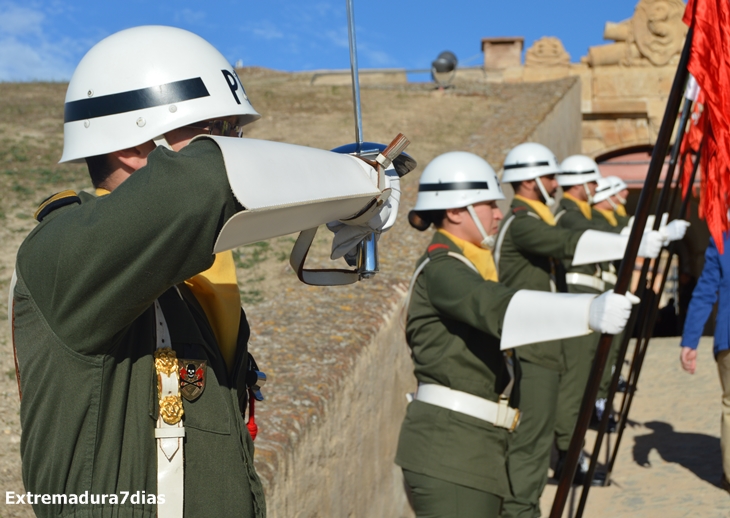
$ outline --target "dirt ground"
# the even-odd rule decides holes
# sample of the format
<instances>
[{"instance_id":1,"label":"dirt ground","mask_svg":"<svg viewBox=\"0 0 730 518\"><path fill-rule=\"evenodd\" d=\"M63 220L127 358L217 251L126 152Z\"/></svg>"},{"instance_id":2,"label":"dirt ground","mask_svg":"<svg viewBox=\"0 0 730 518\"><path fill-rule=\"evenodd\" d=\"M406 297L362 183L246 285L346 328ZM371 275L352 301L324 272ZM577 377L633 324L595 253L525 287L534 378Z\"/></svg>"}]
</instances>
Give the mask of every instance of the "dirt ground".
<instances>
[{"instance_id":1,"label":"dirt ground","mask_svg":"<svg viewBox=\"0 0 730 518\"><path fill-rule=\"evenodd\" d=\"M630 414L630 418L622 439L610 486L591 489L584 514L585 518L613 518L632 517L663 518L726 518L730 516L730 495L718 486L722 473L720 443L721 390L715 362L712 353L712 338L706 337L700 342L697 372L692 376L681 370L679 362L679 338L661 338L651 340ZM551 483L546 487L541 502L543 517L549 515L557 484ZM579 501L581 488L571 492L563 517L572 517ZM586 444L591 448L596 434L590 433ZM609 435L612 449L616 435ZM600 458L605 463L605 448Z\"/></svg>"}]
</instances>

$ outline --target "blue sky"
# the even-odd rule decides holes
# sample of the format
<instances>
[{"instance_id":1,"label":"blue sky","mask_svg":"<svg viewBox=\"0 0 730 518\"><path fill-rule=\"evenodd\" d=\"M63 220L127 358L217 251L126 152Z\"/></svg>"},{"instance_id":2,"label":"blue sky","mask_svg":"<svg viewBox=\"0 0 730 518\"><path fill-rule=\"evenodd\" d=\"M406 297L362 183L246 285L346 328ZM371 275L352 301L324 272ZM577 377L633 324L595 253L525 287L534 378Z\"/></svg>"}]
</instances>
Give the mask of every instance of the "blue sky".
<instances>
[{"instance_id":1,"label":"blue sky","mask_svg":"<svg viewBox=\"0 0 730 518\"><path fill-rule=\"evenodd\" d=\"M193 31L214 44L230 61L288 71L349 68L346 10L346 0L264 0L254 1L211 0L207 1L89 0L0 0L0 81L68 80L79 60L92 45L107 35L132 26L151 24L173 25ZM453 51L464 66L482 64L481 38L500 36L524 36L526 48L542 36L556 36L562 40L573 62L586 54L589 46L601 44L604 22L630 18L638 0L455 0L448 2L437 0L354 0L360 68L429 68L432 60L443 50Z\"/></svg>"}]
</instances>

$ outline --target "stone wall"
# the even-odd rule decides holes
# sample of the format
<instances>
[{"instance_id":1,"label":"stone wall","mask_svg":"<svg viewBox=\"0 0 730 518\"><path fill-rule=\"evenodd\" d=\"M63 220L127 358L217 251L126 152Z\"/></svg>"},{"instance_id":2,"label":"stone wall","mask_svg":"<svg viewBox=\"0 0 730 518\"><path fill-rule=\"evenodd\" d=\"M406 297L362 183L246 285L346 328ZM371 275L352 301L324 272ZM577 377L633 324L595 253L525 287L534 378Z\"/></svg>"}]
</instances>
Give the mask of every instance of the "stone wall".
<instances>
[{"instance_id":1,"label":"stone wall","mask_svg":"<svg viewBox=\"0 0 730 518\"><path fill-rule=\"evenodd\" d=\"M411 360L399 317L401 304L397 303L389 308L389 316L373 340L360 351L335 398L325 409L325 419L303 434L283 472L279 474L275 491L267 496L268 516L272 518L341 517L403 518L412 516L403 487L401 470L393 462L400 428L406 405L406 393L415 389Z\"/></svg>"}]
</instances>

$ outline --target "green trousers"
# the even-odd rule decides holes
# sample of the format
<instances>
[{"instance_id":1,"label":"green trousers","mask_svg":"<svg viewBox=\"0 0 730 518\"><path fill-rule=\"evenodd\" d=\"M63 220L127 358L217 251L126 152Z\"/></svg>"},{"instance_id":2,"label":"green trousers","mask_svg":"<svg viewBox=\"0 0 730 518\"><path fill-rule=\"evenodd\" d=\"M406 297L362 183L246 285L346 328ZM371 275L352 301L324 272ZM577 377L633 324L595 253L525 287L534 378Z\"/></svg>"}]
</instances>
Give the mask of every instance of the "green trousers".
<instances>
[{"instance_id":1,"label":"green trousers","mask_svg":"<svg viewBox=\"0 0 730 518\"><path fill-rule=\"evenodd\" d=\"M512 435L509 442L507 464L513 496L504 500L501 517L506 518L540 518L539 500L546 483L553 438L560 374L556 371L522 360L521 364L522 376L520 386L520 407L522 418L519 426Z\"/></svg>"},{"instance_id":2,"label":"green trousers","mask_svg":"<svg viewBox=\"0 0 730 518\"><path fill-rule=\"evenodd\" d=\"M405 480L410 490L410 500L417 518L499 518L502 499L497 495L453 483L404 469L403 472Z\"/></svg>"},{"instance_id":3,"label":"green trousers","mask_svg":"<svg viewBox=\"0 0 730 518\"><path fill-rule=\"evenodd\" d=\"M560 378L555 426L555 440L557 449L564 451L568 450L578 416L597 349L600 334L592 333L588 335L563 340L563 351L566 370Z\"/></svg>"},{"instance_id":4,"label":"green trousers","mask_svg":"<svg viewBox=\"0 0 730 518\"><path fill-rule=\"evenodd\" d=\"M596 398L607 398L614 369L619 369L623 366L616 363L619 362L618 353L619 355L620 346L626 332L626 330L620 334L614 336L609 354L602 377L600 387Z\"/></svg>"}]
</instances>

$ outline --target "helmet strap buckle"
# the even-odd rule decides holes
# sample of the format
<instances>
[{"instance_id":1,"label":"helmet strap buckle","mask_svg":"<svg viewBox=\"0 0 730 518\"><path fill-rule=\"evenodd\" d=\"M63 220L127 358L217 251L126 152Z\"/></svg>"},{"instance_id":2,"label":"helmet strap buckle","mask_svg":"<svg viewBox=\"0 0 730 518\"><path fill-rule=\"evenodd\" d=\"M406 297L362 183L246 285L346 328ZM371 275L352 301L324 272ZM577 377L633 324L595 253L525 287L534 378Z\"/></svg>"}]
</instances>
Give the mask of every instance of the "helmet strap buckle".
<instances>
[{"instance_id":1,"label":"helmet strap buckle","mask_svg":"<svg viewBox=\"0 0 730 518\"><path fill-rule=\"evenodd\" d=\"M469 204L466 208L475 224L483 239L480 243L481 248L491 250L494 248L496 240L495 236L491 236L487 234L472 204Z\"/></svg>"}]
</instances>

